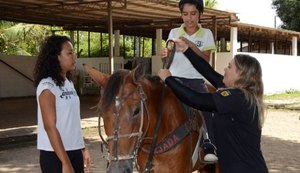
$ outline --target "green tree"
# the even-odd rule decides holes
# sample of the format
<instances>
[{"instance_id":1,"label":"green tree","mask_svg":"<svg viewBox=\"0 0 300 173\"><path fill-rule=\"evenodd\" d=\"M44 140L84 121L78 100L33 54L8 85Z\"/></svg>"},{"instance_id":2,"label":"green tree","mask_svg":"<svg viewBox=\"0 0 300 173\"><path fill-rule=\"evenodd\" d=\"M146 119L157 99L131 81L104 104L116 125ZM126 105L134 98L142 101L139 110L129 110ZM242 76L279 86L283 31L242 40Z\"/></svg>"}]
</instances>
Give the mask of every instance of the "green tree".
<instances>
[{"instance_id":1,"label":"green tree","mask_svg":"<svg viewBox=\"0 0 300 173\"><path fill-rule=\"evenodd\" d=\"M205 0L205 7L209 8L213 8L217 5L217 1L215 0Z\"/></svg>"},{"instance_id":2,"label":"green tree","mask_svg":"<svg viewBox=\"0 0 300 173\"><path fill-rule=\"evenodd\" d=\"M284 29L292 30L296 31L300 31L300 12L299 14L300 8L300 1L298 0L273 0L272 2L272 6L276 11L277 15L281 20L283 23L281 27Z\"/></svg>"},{"instance_id":3,"label":"green tree","mask_svg":"<svg viewBox=\"0 0 300 173\"><path fill-rule=\"evenodd\" d=\"M0 51L3 53L10 55L14 54L15 55L36 55L39 49L40 44L47 35L51 34L49 26L18 23L3 21L1 21L0 24Z\"/></svg>"},{"instance_id":4,"label":"green tree","mask_svg":"<svg viewBox=\"0 0 300 173\"><path fill-rule=\"evenodd\" d=\"M14 25L14 23L13 22L9 22L0 20L0 53L7 53L8 49L8 44L9 44L5 31L6 29Z\"/></svg>"},{"instance_id":5,"label":"green tree","mask_svg":"<svg viewBox=\"0 0 300 173\"><path fill-rule=\"evenodd\" d=\"M5 35L6 34L0 33L0 53L5 53L7 48L6 45L6 40L7 40Z\"/></svg>"}]
</instances>

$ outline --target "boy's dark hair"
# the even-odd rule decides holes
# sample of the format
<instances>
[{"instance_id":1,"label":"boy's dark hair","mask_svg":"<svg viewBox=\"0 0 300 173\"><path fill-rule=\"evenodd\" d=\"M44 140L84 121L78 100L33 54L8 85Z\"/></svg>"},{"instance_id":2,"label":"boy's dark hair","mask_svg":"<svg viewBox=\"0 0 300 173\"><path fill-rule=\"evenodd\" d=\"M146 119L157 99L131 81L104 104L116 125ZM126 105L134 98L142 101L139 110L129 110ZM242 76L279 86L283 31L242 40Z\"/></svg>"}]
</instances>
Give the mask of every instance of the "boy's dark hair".
<instances>
[{"instance_id":1,"label":"boy's dark hair","mask_svg":"<svg viewBox=\"0 0 300 173\"><path fill-rule=\"evenodd\" d=\"M202 14L204 10L203 0L180 0L179 5L180 12L182 13L183 8L184 4L188 3L191 4L195 5L200 14Z\"/></svg>"}]
</instances>

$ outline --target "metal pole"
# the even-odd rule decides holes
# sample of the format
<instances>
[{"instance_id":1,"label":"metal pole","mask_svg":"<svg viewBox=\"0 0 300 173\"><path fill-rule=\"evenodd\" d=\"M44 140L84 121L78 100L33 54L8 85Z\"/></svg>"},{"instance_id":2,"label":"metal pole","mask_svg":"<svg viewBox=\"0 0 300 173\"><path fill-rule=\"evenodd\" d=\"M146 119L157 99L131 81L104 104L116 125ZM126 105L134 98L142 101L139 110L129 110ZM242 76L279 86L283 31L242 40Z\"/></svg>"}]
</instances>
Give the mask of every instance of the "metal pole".
<instances>
[{"instance_id":1,"label":"metal pole","mask_svg":"<svg viewBox=\"0 0 300 173\"><path fill-rule=\"evenodd\" d=\"M109 67L110 74L112 74L114 70L114 66L113 49L113 28L112 11L112 2L109 0L108 1L108 7L107 5L108 11L108 25L109 41L109 59L110 69Z\"/></svg>"}]
</instances>

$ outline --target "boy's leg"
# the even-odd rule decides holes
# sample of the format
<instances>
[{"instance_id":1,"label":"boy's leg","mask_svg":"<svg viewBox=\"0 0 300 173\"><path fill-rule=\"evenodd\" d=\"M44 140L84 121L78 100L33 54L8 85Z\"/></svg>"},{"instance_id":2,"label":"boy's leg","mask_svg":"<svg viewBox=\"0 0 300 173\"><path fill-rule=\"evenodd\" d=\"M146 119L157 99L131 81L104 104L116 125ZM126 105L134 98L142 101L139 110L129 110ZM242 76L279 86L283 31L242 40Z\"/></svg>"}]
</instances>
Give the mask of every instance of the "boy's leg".
<instances>
[{"instance_id":1,"label":"boy's leg","mask_svg":"<svg viewBox=\"0 0 300 173\"><path fill-rule=\"evenodd\" d=\"M204 112L203 110L203 114L202 118L203 118L205 123L203 124L203 128L207 131L204 131L203 135L203 139L201 147L204 149L205 156L204 157L204 161L213 162L217 161L218 159L216 151L216 148L214 144L214 138L213 129L212 125L213 125L212 119L213 114L209 112Z\"/></svg>"}]
</instances>

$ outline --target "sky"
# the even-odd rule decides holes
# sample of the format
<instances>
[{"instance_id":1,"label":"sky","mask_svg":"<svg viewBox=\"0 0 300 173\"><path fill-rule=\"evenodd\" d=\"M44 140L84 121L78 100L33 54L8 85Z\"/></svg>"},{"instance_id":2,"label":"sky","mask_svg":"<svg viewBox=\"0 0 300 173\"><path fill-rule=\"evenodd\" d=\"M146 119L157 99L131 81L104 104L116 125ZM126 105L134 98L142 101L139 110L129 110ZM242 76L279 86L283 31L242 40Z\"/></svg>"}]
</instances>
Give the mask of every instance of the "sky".
<instances>
[{"instance_id":1,"label":"sky","mask_svg":"<svg viewBox=\"0 0 300 173\"><path fill-rule=\"evenodd\" d=\"M240 22L245 23L252 24L269 27L274 27L275 23L274 20L275 22L276 11L271 7L272 1L273 0L217 0L217 9L222 10L224 10L237 13L237 15L240 20ZM276 16L276 26L280 25L281 23L280 19Z\"/></svg>"}]
</instances>

